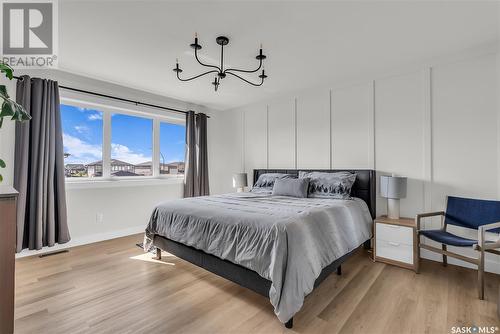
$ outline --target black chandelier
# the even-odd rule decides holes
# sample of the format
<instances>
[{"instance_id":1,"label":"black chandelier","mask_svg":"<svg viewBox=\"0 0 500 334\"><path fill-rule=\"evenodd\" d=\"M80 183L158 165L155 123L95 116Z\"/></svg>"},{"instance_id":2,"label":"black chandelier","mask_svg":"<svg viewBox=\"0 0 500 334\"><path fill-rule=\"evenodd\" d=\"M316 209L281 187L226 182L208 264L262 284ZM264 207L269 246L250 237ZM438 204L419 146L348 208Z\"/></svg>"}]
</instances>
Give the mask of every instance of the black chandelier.
<instances>
[{"instance_id":1,"label":"black chandelier","mask_svg":"<svg viewBox=\"0 0 500 334\"><path fill-rule=\"evenodd\" d=\"M200 61L198 57L198 52L202 47L198 42L197 34L195 32L195 39L194 43L189 45L194 49L195 58L199 64L205 67L213 68L214 69L189 78L181 78L179 74L183 71L179 66L178 58L176 61L176 66L173 70L176 74L178 79L181 81L190 81L212 73L217 73L212 83L217 91L220 84L221 79L224 79L228 74L240 79L249 84L255 86L260 86L264 83L264 79L268 77L266 76L264 68L259 76L261 79L260 83L254 83L233 72L254 73L260 70L263 65L263 60L267 58L262 52L262 44L256 58L259 62L259 66L254 70L245 70L233 68L224 68L224 46L229 43L229 38L222 36L216 37L216 43L220 45L221 47L220 67L215 65L206 64Z\"/></svg>"}]
</instances>

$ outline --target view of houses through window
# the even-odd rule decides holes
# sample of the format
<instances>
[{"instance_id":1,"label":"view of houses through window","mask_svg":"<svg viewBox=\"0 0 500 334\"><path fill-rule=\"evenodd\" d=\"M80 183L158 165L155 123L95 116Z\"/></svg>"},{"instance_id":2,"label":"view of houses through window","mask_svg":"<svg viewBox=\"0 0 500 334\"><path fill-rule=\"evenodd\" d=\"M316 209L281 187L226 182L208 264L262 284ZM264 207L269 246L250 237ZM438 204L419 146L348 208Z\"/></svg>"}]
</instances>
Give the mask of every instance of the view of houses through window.
<instances>
[{"instance_id":1,"label":"view of houses through window","mask_svg":"<svg viewBox=\"0 0 500 334\"><path fill-rule=\"evenodd\" d=\"M184 163L185 131L185 126L183 125L168 123L164 122L160 122L160 174L184 174Z\"/></svg>"},{"instance_id":2,"label":"view of houses through window","mask_svg":"<svg viewBox=\"0 0 500 334\"><path fill-rule=\"evenodd\" d=\"M152 161L153 137L152 133L153 129L153 120L141 117L118 114L112 114L111 121L111 176L152 176Z\"/></svg>"},{"instance_id":3,"label":"view of houses through window","mask_svg":"<svg viewBox=\"0 0 500 334\"><path fill-rule=\"evenodd\" d=\"M103 142L105 127L103 121L104 112L93 108L83 108L67 104L61 104L61 115L63 130L63 136L65 167L65 175L69 178L81 177L98 178L103 176L103 145L108 145L110 156L109 176L113 177L142 176L153 176L153 131L154 117L150 118L140 116L116 113L110 115L111 123L108 128L111 133L109 143ZM166 122L159 119L159 174L184 174L185 127L183 124L177 124Z\"/></svg>"}]
</instances>

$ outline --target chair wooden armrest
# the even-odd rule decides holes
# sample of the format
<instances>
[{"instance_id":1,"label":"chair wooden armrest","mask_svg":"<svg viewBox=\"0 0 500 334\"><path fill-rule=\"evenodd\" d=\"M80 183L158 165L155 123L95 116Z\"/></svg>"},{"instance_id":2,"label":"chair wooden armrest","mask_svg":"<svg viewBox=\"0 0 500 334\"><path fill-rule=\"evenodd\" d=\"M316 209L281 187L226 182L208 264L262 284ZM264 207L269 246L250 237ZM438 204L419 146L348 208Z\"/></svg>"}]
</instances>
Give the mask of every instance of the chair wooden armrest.
<instances>
[{"instance_id":1,"label":"chair wooden armrest","mask_svg":"<svg viewBox=\"0 0 500 334\"><path fill-rule=\"evenodd\" d=\"M482 229L486 231L497 228L500 228L500 222L495 222L497 223L492 223L480 226L479 225L479 229Z\"/></svg>"},{"instance_id":2,"label":"chair wooden armrest","mask_svg":"<svg viewBox=\"0 0 500 334\"><path fill-rule=\"evenodd\" d=\"M420 223L422 218L432 217L437 216L444 216L446 212L442 211L437 211L435 212L431 212L418 214L416 215L416 219L417 231L420 231Z\"/></svg>"},{"instance_id":3,"label":"chair wooden armrest","mask_svg":"<svg viewBox=\"0 0 500 334\"><path fill-rule=\"evenodd\" d=\"M496 242L492 243L486 243L485 236L486 231L497 228L500 228L500 222L495 222L497 223L492 223L480 226L479 225L478 232L478 246L485 250L490 249L495 249L500 247L500 237Z\"/></svg>"}]
</instances>

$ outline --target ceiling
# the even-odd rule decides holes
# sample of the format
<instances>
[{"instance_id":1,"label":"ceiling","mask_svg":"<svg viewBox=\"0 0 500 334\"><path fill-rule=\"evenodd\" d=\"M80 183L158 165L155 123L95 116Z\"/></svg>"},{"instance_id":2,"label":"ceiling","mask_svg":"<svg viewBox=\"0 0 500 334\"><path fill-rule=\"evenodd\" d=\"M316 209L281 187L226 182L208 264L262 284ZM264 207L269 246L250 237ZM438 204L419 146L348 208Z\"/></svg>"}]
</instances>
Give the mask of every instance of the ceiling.
<instances>
[{"instance_id":1,"label":"ceiling","mask_svg":"<svg viewBox=\"0 0 500 334\"><path fill-rule=\"evenodd\" d=\"M466 2L382 2L378 1L354 2L337 2L284 1L268 2L246 1L221 2L165 1L59 1L59 67L64 70L179 99L218 109L227 109L251 103L276 95L325 83L340 82L369 73L374 73L498 41L498 2ZM231 66L252 68L258 64L255 58L261 42L268 58L264 64L269 78L262 87L252 87L232 77L224 79L218 92L213 92L212 75L187 83L178 81L172 69L178 57L185 75L197 74L205 70L195 62L189 44L193 42L194 32L198 32L202 58L206 62L218 62L220 50L214 39L219 35L227 35L231 40L225 51L225 58Z\"/></svg>"}]
</instances>

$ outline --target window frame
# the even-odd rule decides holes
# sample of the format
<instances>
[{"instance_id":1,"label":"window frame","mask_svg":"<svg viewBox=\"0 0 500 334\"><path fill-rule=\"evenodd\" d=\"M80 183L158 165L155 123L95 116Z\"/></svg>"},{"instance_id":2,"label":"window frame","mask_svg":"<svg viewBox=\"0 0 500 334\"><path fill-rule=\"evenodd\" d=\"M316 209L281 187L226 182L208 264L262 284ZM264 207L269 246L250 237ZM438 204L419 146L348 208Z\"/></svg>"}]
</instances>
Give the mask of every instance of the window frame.
<instances>
[{"instance_id":1,"label":"window frame","mask_svg":"<svg viewBox=\"0 0 500 334\"><path fill-rule=\"evenodd\" d=\"M183 173L174 175L164 174L160 174L160 123L163 122L185 126L186 122L184 116L180 114L166 111L161 109L128 103L90 95L81 93L70 92L66 92L60 96L60 103L83 108L94 109L102 112L103 119L102 150L103 171L101 177L65 177L66 184L71 188L87 188L93 184L101 187L107 184L114 184L111 186L118 186L116 182L123 183L130 180L130 185L158 184L158 180L164 180L159 184L181 183L184 177ZM120 114L145 118L152 121L152 176L111 176L111 114ZM185 108L185 106L179 106L179 108Z\"/></svg>"}]
</instances>

